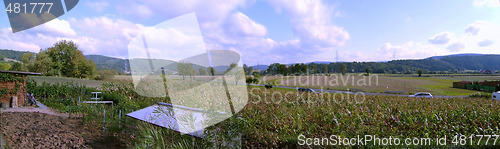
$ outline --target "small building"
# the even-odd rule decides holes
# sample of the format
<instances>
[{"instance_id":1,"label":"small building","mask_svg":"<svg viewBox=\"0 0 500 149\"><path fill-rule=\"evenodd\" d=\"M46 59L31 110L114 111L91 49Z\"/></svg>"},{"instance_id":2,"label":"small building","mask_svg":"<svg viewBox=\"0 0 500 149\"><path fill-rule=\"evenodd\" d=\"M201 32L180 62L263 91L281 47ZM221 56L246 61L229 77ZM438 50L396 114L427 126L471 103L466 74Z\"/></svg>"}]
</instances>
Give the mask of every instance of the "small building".
<instances>
[{"instance_id":1,"label":"small building","mask_svg":"<svg viewBox=\"0 0 500 149\"><path fill-rule=\"evenodd\" d=\"M27 88L26 84L28 75L43 75L40 73L26 72L16 71L12 71L0 70L0 105L2 105L2 107L20 107L25 106L25 100L27 92ZM6 103L9 106L5 106Z\"/></svg>"},{"instance_id":2,"label":"small building","mask_svg":"<svg viewBox=\"0 0 500 149\"><path fill-rule=\"evenodd\" d=\"M471 85L474 83L467 81L462 81L458 82L453 82L453 88L457 88L466 89L467 88L466 85L469 84L467 85Z\"/></svg>"},{"instance_id":3,"label":"small building","mask_svg":"<svg viewBox=\"0 0 500 149\"><path fill-rule=\"evenodd\" d=\"M487 86L494 87L500 86L500 81L486 81L482 82L479 82L479 85L483 86Z\"/></svg>"}]
</instances>

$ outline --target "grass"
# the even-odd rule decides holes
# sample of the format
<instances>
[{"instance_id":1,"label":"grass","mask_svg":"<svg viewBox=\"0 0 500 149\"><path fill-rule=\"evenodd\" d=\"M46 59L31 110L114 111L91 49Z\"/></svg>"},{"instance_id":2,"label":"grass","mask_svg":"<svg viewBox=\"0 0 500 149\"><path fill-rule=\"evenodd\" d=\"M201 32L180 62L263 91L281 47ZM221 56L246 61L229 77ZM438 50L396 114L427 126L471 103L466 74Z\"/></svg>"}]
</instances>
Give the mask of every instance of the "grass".
<instances>
[{"instance_id":1,"label":"grass","mask_svg":"<svg viewBox=\"0 0 500 149\"><path fill-rule=\"evenodd\" d=\"M88 87L99 88L102 84L103 83L102 81L83 79L71 78L61 77L43 76L29 76L28 80L29 79L33 79L38 84L42 84L43 82L52 83L59 83L72 82L76 84L84 85Z\"/></svg>"},{"instance_id":2,"label":"grass","mask_svg":"<svg viewBox=\"0 0 500 149\"><path fill-rule=\"evenodd\" d=\"M452 88L453 82L465 80L470 81L500 80L500 77L496 76L443 76L421 77L412 77L408 75L379 75L376 77L373 75L367 77L360 74L349 74L345 76L338 74L333 74L330 76L315 76L311 75L307 76L290 76L282 77L274 76L264 79L272 82L277 85L283 86L304 87L318 89L346 90L354 88L362 90L366 92L381 93L388 91L402 91L406 94L413 94L417 92L429 92L434 95L447 96L466 96L479 91L477 91L462 89Z\"/></svg>"},{"instance_id":3,"label":"grass","mask_svg":"<svg viewBox=\"0 0 500 149\"><path fill-rule=\"evenodd\" d=\"M456 96L464 96L472 94L477 92L479 91L468 90L464 89L452 88L452 83L457 81L449 78L433 77L424 77L422 78L412 77L410 78L401 78L399 79L414 80L421 82L425 82L415 86L419 87L428 92L431 92L437 95Z\"/></svg>"}]
</instances>

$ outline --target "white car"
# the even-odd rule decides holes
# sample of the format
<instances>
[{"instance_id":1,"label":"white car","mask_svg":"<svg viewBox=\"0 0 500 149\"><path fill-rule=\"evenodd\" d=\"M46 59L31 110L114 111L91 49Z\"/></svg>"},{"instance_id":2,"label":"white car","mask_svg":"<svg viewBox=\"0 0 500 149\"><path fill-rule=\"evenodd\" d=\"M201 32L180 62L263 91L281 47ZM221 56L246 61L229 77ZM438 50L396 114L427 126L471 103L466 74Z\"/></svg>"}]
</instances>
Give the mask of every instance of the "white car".
<instances>
[{"instance_id":1,"label":"white car","mask_svg":"<svg viewBox=\"0 0 500 149\"><path fill-rule=\"evenodd\" d=\"M420 92L413 95L408 96L411 97L422 97L429 98L433 98L433 97L431 93L424 92Z\"/></svg>"},{"instance_id":2,"label":"white car","mask_svg":"<svg viewBox=\"0 0 500 149\"><path fill-rule=\"evenodd\" d=\"M492 95L492 99L495 100L500 100L500 91L496 91L498 92L493 92Z\"/></svg>"}]
</instances>

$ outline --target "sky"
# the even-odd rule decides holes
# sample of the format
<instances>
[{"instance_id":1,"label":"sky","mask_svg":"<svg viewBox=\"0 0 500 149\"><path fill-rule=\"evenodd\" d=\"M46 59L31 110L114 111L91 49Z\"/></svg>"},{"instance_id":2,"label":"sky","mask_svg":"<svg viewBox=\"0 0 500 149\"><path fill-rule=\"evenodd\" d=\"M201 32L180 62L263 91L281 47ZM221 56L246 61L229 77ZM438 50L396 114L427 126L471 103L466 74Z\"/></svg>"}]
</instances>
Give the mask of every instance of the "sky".
<instances>
[{"instance_id":1,"label":"sky","mask_svg":"<svg viewBox=\"0 0 500 149\"><path fill-rule=\"evenodd\" d=\"M37 52L52 46L58 41L63 39L74 41L86 55L95 54L121 58L129 58L129 45L143 31L149 31L150 35L165 43L184 42L184 38L174 38L173 34L182 32L159 30L157 24L185 16L194 16L199 38L186 35L186 40L193 39L193 41L204 42L198 48L203 47L208 50L232 50L240 53L242 62L249 65L280 63L303 63L315 61L359 61L389 61L395 59L419 59L433 56L466 53L500 54L500 0L385 0L381 1L365 0L298 0L294 1L282 0L231 0L195 0L191 1L167 0L85 0L62 16L44 24L19 32L13 33L6 13L0 13L0 49ZM183 48L175 52L183 53Z\"/></svg>"}]
</instances>

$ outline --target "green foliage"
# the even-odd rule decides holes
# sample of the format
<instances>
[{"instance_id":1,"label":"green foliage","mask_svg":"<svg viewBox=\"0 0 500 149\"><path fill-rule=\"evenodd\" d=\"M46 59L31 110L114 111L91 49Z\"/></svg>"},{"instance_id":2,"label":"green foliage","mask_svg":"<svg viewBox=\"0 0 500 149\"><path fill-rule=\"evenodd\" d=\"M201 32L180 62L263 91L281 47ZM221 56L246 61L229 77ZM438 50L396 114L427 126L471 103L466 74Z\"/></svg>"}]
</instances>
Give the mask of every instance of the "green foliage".
<instances>
[{"instance_id":1,"label":"green foliage","mask_svg":"<svg viewBox=\"0 0 500 149\"><path fill-rule=\"evenodd\" d=\"M79 50L74 42L70 41L63 40L56 43L53 47L49 47L46 51L51 60L51 68L57 70L60 76L70 77L83 78L88 78L94 75L96 68L95 64L90 60L86 59L83 55L82 51Z\"/></svg>"},{"instance_id":2,"label":"green foliage","mask_svg":"<svg viewBox=\"0 0 500 149\"><path fill-rule=\"evenodd\" d=\"M94 78L97 80L108 80L113 79L116 74L117 74L116 70L111 70L105 69L100 71L99 70L99 75Z\"/></svg>"},{"instance_id":3,"label":"green foliage","mask_svg":"<svg viewBox=\"0 0 500 149\"><path fill-rule=\"evenodd\" d=\"M207 68L207 70L211 76L214 76L216 72L214 68L210 66Z\"/></svg>"},{"instance_id":4,"label":"green foliage","mask_svg":"<svg viewBox=\"0 0 500 149\"><path fill-rule=\"evenodd\" d=\"M474 98L483 98L490 99L492 98L492 94L491 93L477 92L478 93L474 93L470 95L469 96L469 97Z\"/></svg>"},{"instance_id":5,"label":"green foliage","mask_svg":"<svg viewBox=\"0 0 500 149\"><path fill-rule=\"evenodd\" d=\"M37 69L35 63L36 65L36 60L33 53L29 52L27 53L25 53L21 55L21 61L23 64L22 69L25 70L33 72L37 71L35 70Z\"/></svg>"},{"instance_id":6,"label":"green foliage","mask_svg":"<svg viewBox=\"0 0 500 149\"><path fill-rule=\"evenodd\" d=\"M21 57L24 53L28 53L30 52L22 51L16 51L12 50L0 49L0 55L2 55L4 57L16 60L21 61Z\"/></svg>"},{"instance_id":7,"label":"green foliage","mask_svg":"<svg viewBox=\"0 0 500 149\"><path fill-rule=\"evenodd\" d=\"M24 81L23 78L22 79L19 75L7 73L0 73L0 82L12 82L17 81L21 82Z\"/></svg>"},{"instance_id":8,"label":"green foliage","mask_svg":"<svg viewBox=\"0 0 500 149\"><path fill-rule=\"evenodd\" d=\"M9 70L11 67L11 65L7 63L0 63L0 70Z\"/></svg>"},{"instance_id":9,"label":"green foliage","mask_svg":"<svg viewBox=\"0 0 500 149\"><path fill-rule=\"evenodd\" d=\"M202 75L207 75L208 74L206 70L202 68L199 68L199 74Z\"/></svg>"},{"instance_id":10,"label":"green foliage","mask_svg":"<svg viewBox=\"0 0 500 149\"><path fill-rule=\"evenodd\" d=\"M17 62L14 62L9 70L14 71L22 71L22 67L21 63Z\"/></svg>"},{"instance_id":11,"label":"green foliage","mask_svg":"<svg viewBox=\"0 0 500 149\"><path fill-rule=\"evenodd\" d=\"M284 64L276 63L271 64L268 68L267 71L268 74L273 74L273 75L277 74L288 75L288 71L289 73L287 66Z\"/></svg>"},{"instance_id":12,"label":"green foliage","mask_svg":"<svg viewBox=\"0 0 500 149\"><path fill-rule=\"evenodd\" d=\"M347 65L343 63L342 62L340 69L340 73L341 71L342 75L345 75L347 72Z\"/></svg>"},{"instance_id":13,"label":"green foliage","mask_svg":"<svg viewBox=\"0 0 500 149\"><path fill-rule=\"evenodd\" d=\"M62 98L79 97L83 97L87 96L88 98L91 93L92 92L97 90L93 88L88 88L82 85L75 84L71 82L61 83L50 83L44 82L38 86L36 82L32 80L28 80L27 83L28 92L33 93L36 97L45 98Z\"/></svg>"},{"instance_id":14,"label":"green foliage","mask_svg":"<svg viewBox=\"0 0 500 149\"><path fill-rule=\"evenodd\" d=\"M177 63L177 68L178 74L182 76L183 79L185 79L185 76L189 75L191 76L193 67L192 69L193 64L188 62L181 62Z\"/></svg>"}]
</instances>

